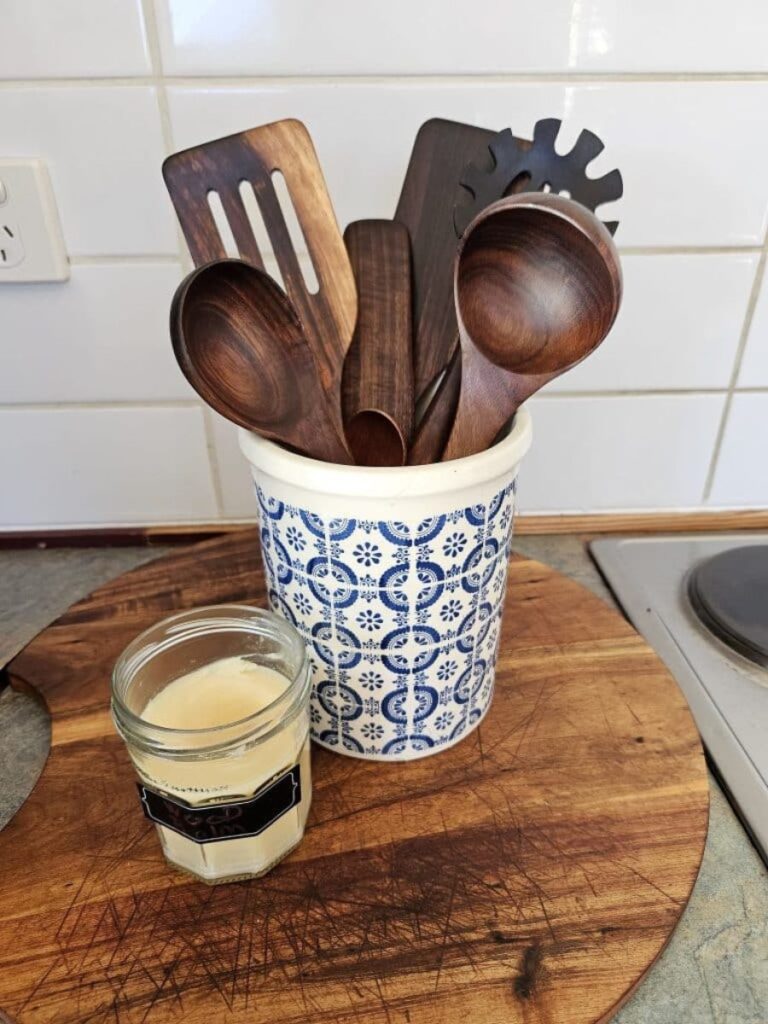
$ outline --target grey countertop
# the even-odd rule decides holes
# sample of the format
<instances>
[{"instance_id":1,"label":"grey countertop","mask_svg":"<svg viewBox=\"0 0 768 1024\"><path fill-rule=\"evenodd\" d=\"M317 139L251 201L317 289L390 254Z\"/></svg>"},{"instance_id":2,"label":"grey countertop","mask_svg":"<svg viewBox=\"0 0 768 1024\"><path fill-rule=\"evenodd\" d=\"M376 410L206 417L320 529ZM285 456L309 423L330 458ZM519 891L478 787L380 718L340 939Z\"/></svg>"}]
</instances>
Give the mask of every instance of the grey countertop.
<instances>
[{"instance_id":1,"label":"grey countertop","mask_svg":"<svg viewBox=\"0 0 768 1024\"><path fill-rule=\"evenodd\" d=\"M708 838L701 871L691 900L666 950L634 996L614 1019L619 1024L768 1024L768 874L717 783L711 779L712 804ZM74 602L111 577L166 553L164 548L102 548L11 551L0 552L0 663L5 664L27 641ZM0 694L0 828L7 822L29 793L44 763L49 743L48 716L31 697L7 689ZM611 598L588 557L582 539L572 536L519 538L517 550L549 564L590 588L609 603Z\"/></svg>"}]
</instances>

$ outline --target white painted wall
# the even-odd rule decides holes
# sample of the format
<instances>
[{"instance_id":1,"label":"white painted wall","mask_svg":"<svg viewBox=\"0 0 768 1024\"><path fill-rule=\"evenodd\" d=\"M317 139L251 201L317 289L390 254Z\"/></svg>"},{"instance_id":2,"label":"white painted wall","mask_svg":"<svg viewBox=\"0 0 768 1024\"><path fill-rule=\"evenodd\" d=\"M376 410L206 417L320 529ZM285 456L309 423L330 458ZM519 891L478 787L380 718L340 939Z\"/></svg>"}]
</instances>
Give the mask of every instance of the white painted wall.
<instances>
[{"instance_id":1,"label":"white painted wall","mask_svg":"<svg viewBox=\"0 0 768 1024\"><path fill-rule=\"evenodd\" d=\"M626 297L619 322L599 354L533 401L535 442L521 478L521 507L528 512L768 506L768 460L761 456L768 420L768 285L763 285L768 187L768 8L762 0L732 0L725 26L721 7L688 0L544 0L536 6L513 0L393 0L376 4L339 0L6 0L0 7L0 156L44 157L49 164L73 269L69 284L0 286L0 529L222 520L253 517L251 491L228 425L200 407L173 364L166 326L168 300L188 261L159 172L165 153L286 115L304 119L315 139L340 219L392 215L415 130L429 116L444 116L527 134L540 116L564 118L563 146L588 126L607 144L592 173L621 167L625 183L617 240L625 257Z\"/></svg>"}]
</instances>

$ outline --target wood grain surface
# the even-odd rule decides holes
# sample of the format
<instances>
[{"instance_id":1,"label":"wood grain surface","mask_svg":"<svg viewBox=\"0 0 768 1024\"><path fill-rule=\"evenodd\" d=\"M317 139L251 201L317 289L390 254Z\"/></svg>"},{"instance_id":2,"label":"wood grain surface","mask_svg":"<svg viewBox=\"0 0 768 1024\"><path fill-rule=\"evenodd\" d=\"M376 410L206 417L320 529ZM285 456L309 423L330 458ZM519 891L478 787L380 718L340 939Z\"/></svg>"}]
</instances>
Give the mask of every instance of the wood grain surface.
<instances>
[{"instance_id":1,"label":"wood grain surface","mask_svg":"<svg viewBox=\"0 0 768 1024\"><path fill-rule=\"evenodd\" d=\"M287 293L295 307L316 358L323 386L338 401L342 365L353 335L357 310L354 278L316 152L306 127L298 120L286 119L213 141L173 154L164 161L163 174L195 266L228 256L209 204L209 192L218 193L240 257L263 271L265 254L260 250L240 189L241 183L250 183ZM310 292L273 180L274 173L282 172L317 280L318 289Z\"/></svg>"},{"instance_id":2,"label":"wood grain surface","mask_svg":"<svg viewBox=\"0 0 768 1024\"><path fill-rule=\"evenodd\" d=\"M446 461L475 454L489 447L520 405L547 383L586 358L606 337L618 312L623 288L619 256L607 229L589 210L572 200L555 194L523 193L505 197L483 210L464 232L455 262L455 297L462 355L461 386L458 405L442 458Z\"/></svg>"},{"instance_id":3,"label":"wood grain surface","mask_svg":"<svg viewBox=\"0 0 768 1024\"><path fill-rule=\"evenodd\" d=\"M316 360L293 304L268 274L242 260L226 259L211 262L187 275L176 290L171 307L170 326L172 343L178 364L190 384L211 407L231 421L311 457L337 463L353 462L346 444L339 400L322 387Z\"/></svg>"},{"instance_id":4,"label":"wood grain surface","mask_svg":"<svg viewBox=\"0 0 768 1024\"><path fill-rule=\"evenodd\" d=\"M457 348L450 360L443 376L430 399L416 430L408 455L408 465L422 465L440 461L449 435L452 429L460 394L462 379L462 356L461 349Z\"/></svg>"},{"instance_id":5,"label":"wood grain surface","mask_svg":"<svg viewBox=\"0 0 768 1024\"><path fill-rule=\"evenodd\" d=\"M379 219L354 221L346 227L344 238L352 266L358 293L358 314L355 332L344 366L342 389L344 415L348 442L358 464L398 466L404 464L414 424L410 241L407 229L399 222Z\"/></svg>"},{"instance_id":6,"label":"wood grain surface","mask_svg":"<svg viewBox=\"0 0 768 1024\"><path fill-rule=\"evenodd\" d=\"M434 117L424 123L417 133L394 218L407 227L410 236L413 267L414 376L415 397L420 399L447 365L458 343L458 332L453 300L453 261L458 241L453 219L454 204L464 191L459 184L466 165L472 160L480 167L490 169L494 164L487 144L496 136L492 130Z\"/></svg>"},{"instance_id":7,"label":"wood grain surface","mask_svg":"<svg viewBox=\"0 0 768 1024\"><path fill-rule=\"evenodd\" d=\"M38 692L52 713L52 751L36 789L0 837L0 1009L17 1024L95 1024L343 1022L359 1024L448 1024L470 1020L491 1024L578 1024L608 1020L659 955L682 912L697 874L707 828L708 790L699 738L680 691L656 656L623 619L591 594L536 561L512 561L495 700L487 718L469 739L439 756L401 765L372 763L314 751L315 794L308 835L295 853L263 880L209 888L165 867L152 827L141 816L126 753L111 726L107 708L110 666L134 634L168 613L197 604L236 600L264 603L264 584L255 532L243 532L208 542L126 574L77 605L27 647L9 666L13 685Z\"/></svg>"}]
</instances>

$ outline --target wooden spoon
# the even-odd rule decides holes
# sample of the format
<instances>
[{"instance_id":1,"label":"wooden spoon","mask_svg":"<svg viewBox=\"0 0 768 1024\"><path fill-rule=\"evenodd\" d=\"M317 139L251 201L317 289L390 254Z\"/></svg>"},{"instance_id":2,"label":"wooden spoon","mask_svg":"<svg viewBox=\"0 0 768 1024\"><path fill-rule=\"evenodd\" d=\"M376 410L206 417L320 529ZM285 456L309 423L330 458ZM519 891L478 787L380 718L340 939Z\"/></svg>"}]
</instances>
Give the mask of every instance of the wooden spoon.
<instances>
[{"instance_id":1,"label":"wooden spoon","mask_svg":"<svg viewBox=\"0 0 768 1024\"><path fill-rule=\"evenodd\" d=\"M305 335L310 342L325 389L340 398L341 369L354 332L357 307L353 274L312 140L304 124L289 118L174 153L163 163L163 174L196 267L227 256L209 201L217 192L241 258L262 270L270 249L275 256L286 291L303 324ZM243 195L250 187L267 235L266 251L262 251L254 232ZM298 233L292 235L290 211L283 208L276 184L281 173L298 226ZM299 250L305 247L314 270L317 284L310 284L299 258Z\"/></svg>"},{"instance_id":2,"label":"wooden spoon","mask_svg":"<svg viewBox=\"0 0 768 1024\"><path fill-rule=\"evenodd\" d=\"M316 459L348 464L352 461L345 442L339 409L324 389L312 351L304 335L298 315L287 296L268 275L244 261L219 259L190 273L178 287L171 306L171 337L176 358L189 383L210 406L229 420Z\"/></svg>"},{"instance_id":3,"label":"wooden spoon","mask_svg":"<svg viewBox=\"0 0 768 1024\"><path fill-rule=\"evenodd\" d=\"M401 224L386 220L360 220L348 225L344 237L356 281L358 296L358 318L353 341L345 361L342 387L344 416L347 441L358 465L401 466L405 461L413 424L413 374L411 324L411 268L408 230Z\"/></svg>"},{"instance_id":4,"label":"wooden spoon","mask_svg":"<svg viewBox=\"0 0 768 1024\"><path fill-rule=\"evenodd\" d=\"M523 402L550 380L576 365L598 346L610 330L620 307L622 284L619 256L609 232L590 211L569 199L549 193L521 193L505 198L482 211L469 225L460 243L454 266L454 290L462 356L462 381L456 417L442 457L445 462L487 449Z\"/></svg>"}]
</instances>

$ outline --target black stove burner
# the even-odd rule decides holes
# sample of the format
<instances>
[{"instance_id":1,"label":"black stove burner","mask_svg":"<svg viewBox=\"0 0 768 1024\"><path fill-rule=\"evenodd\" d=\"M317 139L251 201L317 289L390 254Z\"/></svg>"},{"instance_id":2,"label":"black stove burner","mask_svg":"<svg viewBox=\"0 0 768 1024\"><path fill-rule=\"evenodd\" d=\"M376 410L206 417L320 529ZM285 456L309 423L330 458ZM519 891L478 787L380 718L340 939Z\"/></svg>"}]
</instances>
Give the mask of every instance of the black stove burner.
<instances>
[{"instance_id":1,"label":"black stove burner","mask_svg":"<svg viewBox=\"0 0 768 1024\"><path fill-rule=\"evenodd\" d=\"M693 608L704 625L728 646L760 666L768 668L768 545L751 545L728 550L704 560L693 569L688 579L688 594Z\"/></svg>"}]
</instances>

